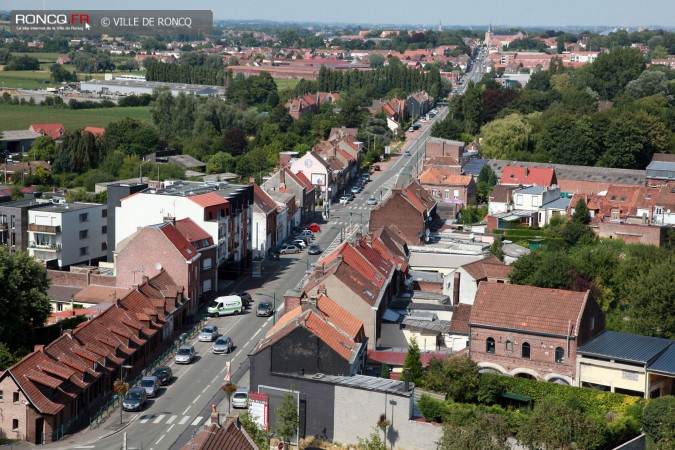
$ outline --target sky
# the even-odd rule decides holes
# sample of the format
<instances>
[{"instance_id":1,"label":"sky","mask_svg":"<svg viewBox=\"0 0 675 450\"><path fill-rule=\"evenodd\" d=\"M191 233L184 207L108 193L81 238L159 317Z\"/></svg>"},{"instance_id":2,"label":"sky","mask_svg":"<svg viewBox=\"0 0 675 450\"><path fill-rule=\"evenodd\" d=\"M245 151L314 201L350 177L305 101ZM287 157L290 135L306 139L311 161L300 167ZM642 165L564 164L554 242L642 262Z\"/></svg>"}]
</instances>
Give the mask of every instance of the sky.
<instances>
[{"instance_id":1,"label":"sky","mask_svg":"<svg viewBox=\"0 0 675 450\"><path fill-rule=\"evenodd\" d=\"M387 24L438 25L439 21L444 25L482 26L486 24L520 26L557 26L561 27L582 26L593 31L592 27L661 25L667 27L675 27L675 0L571 0L557 1L525 0L480 0L476 1L424 0L228 0L143 0L117 0L110 2L99 0L0 0L0 10L23 9L42 9L45 1L48 9L168 9L211 9L215 19L249 20L296 21Z\"/></svg>"}]
</instances>

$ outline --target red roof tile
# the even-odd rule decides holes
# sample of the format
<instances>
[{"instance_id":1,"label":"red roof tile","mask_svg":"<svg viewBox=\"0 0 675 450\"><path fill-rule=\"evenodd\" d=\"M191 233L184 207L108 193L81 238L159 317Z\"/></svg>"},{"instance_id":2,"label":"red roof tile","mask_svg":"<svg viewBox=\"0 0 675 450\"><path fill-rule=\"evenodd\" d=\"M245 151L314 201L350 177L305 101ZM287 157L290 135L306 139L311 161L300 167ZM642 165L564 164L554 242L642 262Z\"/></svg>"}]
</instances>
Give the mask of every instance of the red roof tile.
<instances>
[{"instance_id":1,"label":"red roof tile","mask_svg":"<svg viewBox=\"0 0 675 450\"><path fill-rule=\"evenodd\" d=\"M486 280L488 277L493 278L507 278L512 268L504 263L494 256L490 256L490 257L463 265L462 268L477 281Z\"/></svg>"},{"instance_id":2,"label":"red roof tile","mask_svg":"<svg viewBox=\"0 0 675 450\"><path fill-rule=\"evenodd\" d=\"M53 139L59 139L63 137L65 133L65 128L63 124L57 123L50 123L46 124L31 124L29 129L35 132L48 136Z\"/></svg>"},{"instance_id":3,"label":"red roof tile","mask_svg":"<svg viewBox=\"0 0 675 450\"><path fill-rule=\"evenodd\" d=\"M505 166L502 172L500 183L508 185L539 186L550 186L557 183L555 172L554 168Z\"/></svg>"},{"instance_id":4,"label":"red roof tile","mask_svg":"<svg viewBox=\"0 0 675 450\"><path fill-rule=\"evenodd\" d=\"M193 259L198 253L194 246L184 237L172 223L168 222L159 225L157 228L164 234L171 243L181 254L188 261Z\"/></svg>"},{"instance_id":5,"label":"red roof tile","mask_svg":"<svg viewBox=\"0 0 675 450\"><path fill-rule=\"evenodd\" d=\"M102 137L105 133L106 129L104 128L98 127L88 126L83 129L82 133L88 132L92 134L97 137Z\"/></svg>"},{"instance_id":6,"label":"red roof tile","mask_svg":"<svg viewBox=\"0 0 675 450\"><path fill-rule=\"evenodd\" d=\"M448 331L450 334L454 334L469 335L469 322L471 313L472 305L466 304L459 304L454 306L453 307L453 312Z\"/></svg>"},{"instance_id":7,"label":"red roof tile","mask_svg":"<svg viewBox=\"0 0 675 450\"><path fill-rule=\"evenodd\" d=\"M207 240L209 245L213 245L213 237L190 218L184 218L175 222L175 226L181 235L182 235L191 243L199 241Z\"/></svg>"},{"instance_id":8,"label":"red roof tile","mask_svg":"<svg viewBox=\"0 0 675 450\"><path fill-rule=\"evenodd\" d=\"M581 292L533 287L520 285L480 282L472 309L470 319L471 326L507 328L511 329L565 336L568 332L568 325L571 324L571 336L578 336L581 317L590 295L589 291Z\"/></svg>"},{"instance_id":9,"label":"red roof tile","mask_svg":"<svg viewBox=\"0 0 675 450\"><path fill-rule=\"evenodd\" d=\"M227 200L214 192L208 192L208 193L197 195L195 195L188 197L190 200L202 207L206 207L223 205L224 206L228 204Z\"/></svg>"}]
</instances>

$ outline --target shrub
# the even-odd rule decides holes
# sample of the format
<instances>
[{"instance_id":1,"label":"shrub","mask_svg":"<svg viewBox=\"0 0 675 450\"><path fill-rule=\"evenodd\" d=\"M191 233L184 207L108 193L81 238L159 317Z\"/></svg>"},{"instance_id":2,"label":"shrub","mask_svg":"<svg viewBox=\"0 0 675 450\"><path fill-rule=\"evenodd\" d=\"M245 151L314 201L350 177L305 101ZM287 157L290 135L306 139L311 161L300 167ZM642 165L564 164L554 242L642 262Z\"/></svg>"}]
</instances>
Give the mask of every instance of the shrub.
<instances>
[{"instance_id":1,"label":"shrub","mask_svg":"<svg viewBox=\"0 0 675 450\"><path fill-rule=\"evenodd\" d=\"M643 424L645 433L658 445L662 441L666 441L675 445L675 396L666 396L650 400L644 409Z\"/></svg>"},{"instance_id":2,"label":"shrub","mask_svg":"<svg viewBox=\"0 0 675 450\"><path fill-rule=\"evenodd\" d=\"M428 421L442 423L448 414L448 409L445 402L432 398L427 395L423 394L418 402L418 406L424 418Z\"/></svg>"},{"instance_id":3,"label":"shrub","mask_svg":"<svg viewBox=\"0 0 675 450\"><path fill-rule=\"evenodd\" d=\"M477 406L470 404L449 402L447 405L448 412L447 421L450 425L458 427L465 426L475 421L476 417Z\"/></svg>"},{"instance_id":4,"label":"shrub","mask_svg":"<svg viewBox=\"0 0 675 450\"><path fill-rule=\"evenodd\" d=\"M479 380L477 396L478 402L489 405L498 402L500 396L504 391L504 384L501 376L480 376Z\"/></svg>"}]
</instances>

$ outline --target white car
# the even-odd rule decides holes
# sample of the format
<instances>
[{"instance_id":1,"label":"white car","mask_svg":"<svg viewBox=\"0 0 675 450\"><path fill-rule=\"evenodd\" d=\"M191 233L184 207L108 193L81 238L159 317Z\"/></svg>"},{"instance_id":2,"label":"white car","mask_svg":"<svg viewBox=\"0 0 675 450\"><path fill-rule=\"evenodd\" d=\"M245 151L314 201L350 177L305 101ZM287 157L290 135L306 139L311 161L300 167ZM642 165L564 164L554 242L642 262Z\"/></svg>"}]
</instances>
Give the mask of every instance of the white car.
<instances>
[{"instance_id":1,"label":"white car","mask_svg":"<svg viewBox=\"0 0 675 450\"><path fill-rule=\"evenodd\" d=\"M304 240L300 239L295 239L297 240L292 241L292 245L294 245L298 247L303 250L307 247L307 244Z\"/></svg>"},{"instance_id":2,"label":"white car","mask_svg":"<svg viewBox=\"0 0 675 450\"><path fill-rule=\"evenodd\" d=\"M347 205L350 199L349 197L345 196L344 196L340 198L339 203L342 205Z\"/></svg>"},{"instance_id":3,"label":"white car","mask_svg":"<svg viewBox=\"0 0 675 450\"><path fill-rule=\"evenodd\" d=\"M372 196L367 199L367 204L370 205L377 205L378 201L376 197Z\"/></svg>"},{"instance_id":4,"label":"white car","mask_svg":"<svg viewBox=\"0 0 675 450\"><path fill-rule=\"evenodd\" d=\"M284 244L280 249L279 253L282 254L290 254L295 253L295 254L299 253L300 249L296 246L291 244Z\"/></svg>"}]
</instances>

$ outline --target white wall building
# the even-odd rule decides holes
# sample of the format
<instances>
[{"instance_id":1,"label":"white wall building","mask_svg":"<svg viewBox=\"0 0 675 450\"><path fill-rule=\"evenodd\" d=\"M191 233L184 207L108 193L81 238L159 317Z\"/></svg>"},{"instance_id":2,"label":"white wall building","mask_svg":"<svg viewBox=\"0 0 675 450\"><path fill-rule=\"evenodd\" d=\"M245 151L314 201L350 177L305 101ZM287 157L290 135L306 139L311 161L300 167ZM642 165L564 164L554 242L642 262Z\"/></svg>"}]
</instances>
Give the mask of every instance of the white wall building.
<instances>
[{"instance_id":1,"label":"white wall building","mask_svg":"<svg viewBox=\"0 0 675 450\"><path fill-rule=\"evenodd\" d=\"M62 203L52 204L46 203L44 207L28 210L28 251L30 255L43 262L49 267L62 268L77 264L87 263L101 259L105 259L107 254L107 205L92 203Z\"/></svg>"}]
</instances>

